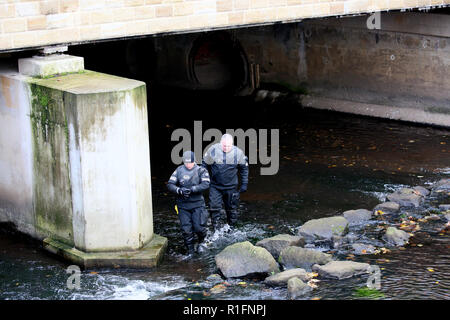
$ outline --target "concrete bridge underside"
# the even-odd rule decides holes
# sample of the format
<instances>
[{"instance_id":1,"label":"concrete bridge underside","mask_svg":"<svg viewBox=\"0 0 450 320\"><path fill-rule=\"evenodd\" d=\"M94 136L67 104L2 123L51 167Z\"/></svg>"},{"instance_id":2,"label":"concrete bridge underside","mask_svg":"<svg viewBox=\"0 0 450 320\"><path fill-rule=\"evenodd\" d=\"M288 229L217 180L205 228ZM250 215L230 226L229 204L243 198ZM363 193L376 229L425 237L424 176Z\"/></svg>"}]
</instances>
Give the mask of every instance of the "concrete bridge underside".
<instances>
[{"instance_id":1,"label":"concrete bridge underside","mask_svg":"<svg viewBox=\"0 0 450 320\"><path fill-rule=\"evenodd\" d=\"M298 94L299 103L305 106L450 127L450 82L449 77L450 45L450 19L448 14L399 12L381 13L381 29L368 30L367 16L300 20L306 17L340 15L367 11L370 1L334 1L330 2L296 1L264 1L228 1L214 1L214 15L226 14L226 22L217 25L218 18L207 18L209 8L177 16L178 4L204 4L211 1L184 1L153 4L148 1L134 1L133 17L140 3L153 8L157 16L170 9L171 17L155 17L165 28L149 30L150 22L143 22L143 32L129 33L126 21L110 33L110 39L185 32L181 34L116 41L70 46L68 54L84 57L89 69L121 75L113 72L124 64L136 80L85 70L82 58L64 55L23 59L8 66L2 65L0 73L0 222L11 222L18 230L44 241L45 248L83 266L117 265L142 267L155 266L160 259L168 240L153 233L146 85L153 83L180 89L214 91L225 91L229 94L250 95L260 89L277 87ZM73 40L68 28L55 26L37 30L14 29L14 40L6 34L9 19L2 19L2 51L15 51L62 43L69 44L106 40L106 34L90 33L91 38ZM386 4L385 8L432 6L434 1L375 1ZM80 6L75 6L60 19L75 22L76 18L68 18L87 3L101 11L108 1L76 1ZM64 42L52 37L53 42L41 42L40 32L66 32ZM176 29L170 23L182 18L195 24ZM270 24L251 28L233 28L247 24ZM231 23L235 13L242 14L243 21ZM232 29L207 32L188 32L215 28ZM0 14L8 14L10 7L1 4ZM33 6L17 11L18 5L14 12L30 13ZM101 49L113 59L105 59L101 53L92 58ZM79 35L85 26L81 24L74 27ZM21 38L23 32L29 34L30 43ZM99 17L90 12L90 24ZM15 52L2 55L14 60ZM277 21L298 21L293 23L272 24ZM102 24L88 27L106 30ZM247 9L236 9L247 2ZM290 18L280 16L284 11ZM206 15L203 21L197 15Z\"/></svg>"}]
</instances>

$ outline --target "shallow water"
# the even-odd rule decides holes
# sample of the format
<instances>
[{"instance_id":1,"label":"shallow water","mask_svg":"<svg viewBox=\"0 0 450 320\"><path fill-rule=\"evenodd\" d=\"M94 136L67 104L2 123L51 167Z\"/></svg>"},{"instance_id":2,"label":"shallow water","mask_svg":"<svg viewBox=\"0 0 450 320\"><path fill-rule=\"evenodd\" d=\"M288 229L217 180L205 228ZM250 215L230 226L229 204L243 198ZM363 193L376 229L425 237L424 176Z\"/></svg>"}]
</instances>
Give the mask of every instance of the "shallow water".
<instances>
[{"instance_id":1,"label":"shallow water","mask_svg":"<svg viewBox=\"0 0 450 320\"><path fill-rule=\"evenodd\" d=\"M214 256L229 244L247 240L252 242L281 233L295 233L299 226L310 219L340 214L345 210L363 208L370 209L384 200L387 194L402 187L426 185L450 175L450 130L431 128L403 123L298 108L294 110L291 106L254 105L248 106L252 111L243 117L230 120L212 117L204 120L203 127L234 128L280 128L280 170L276 176L260 176L258 165L251 165L249 191L241 196L240 225L234 230L208 235L204 252L192 260L186 260L185 251L173 206L173 197L166 192L165 183L175 167L170 162L170 133L177 127L192 127L193 121L200 119L204 105L198 106L200 111L183 118L177 118L159 111L150 112L150 122L153 201L155 232L170 239L168 249L161 265L155 270L137 270L109 269L82 271L81 290L69 290L66 285L68 264L43 251L38 245L6 232L0 233L0 299L287 299L286 289L270 288L257 281L246 279L227 280L224 292L211 294L210 290L216 283L206 280L207 276L216 272ZM347 253L336 254L336 258L372 263L382 268L381 291L386 299L450 299L450 242L447 234L436 231L444 224L442 220L422 224L422 230L432 235L433 243L419 247L408 246L404 249L393 249L387 254L349 257ZM321 280L316 288L303 298L340 299L355 299L355 289L365 286L367 275L344 280ZM378 246L385 246L374 225L354 227L349 230L360 236L360 240ZM422 211L433 209L441 201L450 202L449 197L425 203ZM247 115L258 114L256 118Z\"/></svg>"}]
</instances>

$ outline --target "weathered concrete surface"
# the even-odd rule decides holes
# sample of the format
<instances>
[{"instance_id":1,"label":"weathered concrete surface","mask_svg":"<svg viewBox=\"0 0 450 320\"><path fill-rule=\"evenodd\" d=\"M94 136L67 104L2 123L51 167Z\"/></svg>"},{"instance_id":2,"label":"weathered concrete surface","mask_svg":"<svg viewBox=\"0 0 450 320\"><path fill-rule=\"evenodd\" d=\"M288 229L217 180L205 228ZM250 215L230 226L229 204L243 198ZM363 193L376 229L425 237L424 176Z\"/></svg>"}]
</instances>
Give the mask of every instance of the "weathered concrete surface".
<instances>
[{"instance_id":1,"label":"weathered concrete surface","mask_svg":"<svg viewBox=\"0 0 450 320\"><path fill-rule=\"evenodd\" d=\"M18 66L20 74L35 77L46 77L58 74L80 72L84 70L84 60L82 57L72 56L64 54L53 54L46 56L34 56L31 58L27 58L19 59Z\"/></svg>"},{"instance_id":2,"label":"weathered concrete surface","mask_svg":"<svg viewBox=\"0 0 450 320\"><path fill-rule=\"evenodd\" d=\"M145 84L141 82L89 71L41 79L22 75L13 70L3 70L0 76L2 87L0 98L0 186L0 221L11 222L21 231L39 239L50 238L55 241L84 252L130 251L142 248L154 237L151 198L150 160L148 145L148 125Z\"/></svg>"},{"instance_id":3,"label":"weathered concrete surface","mask_svg":"<svg viewBox=\"0 0 450 320\"><path fill-rule=\"evenodd\" d=\"M450 81L447 76L449 67L447 61L450 56L449 38L450 34L450 23L447 16L430 15L419 13L381 13L382 30L367 30L366 17L360 17L337 19L317 19L304 22L307 82L310 95L303 100L305 106L373 116L446 126L450 126L449 89Z\"/></svg>"},{"instance_id":4,"label":"weathered concrete surface","mask_svg":"<svg viewBox=\"0 0 450 320\"><path fill-rule=\"evenodd\" d=\"M215 257L216 264L224 276L228 278L235 277L242 277L263 274L267 275L272 273L279 272L279 268L277 263L270 253L264 248L252 245L249 241L245 241L228 246L217 255Z\"/></svg>"},{"instance_id":5,"label":"weathered concrete surface","mask_svg":"<svg viewBox=\"0 0 450 320\"><path fill-rule=\"evenodd\" d=\"M5 20L0 41L0 51L48 45L76 43L106 39L161 34L200 31L208 31L212 29L257 25L292 21L296 22L301 19L326 16L351 15L367 12L446 5L447 0L440 1L418 0L413 1L405 0L374 2L363 0L356 0L337 3L333 0L313 1L214 1L191 1L187 0L155 1L57 1L37 0L35 1L3 1L1 17Z\"/></svg>"},{"instance_id":6,"label":"weathered concrete surface","mask_svg":"<svg viewBox=\"0 0 450 320\"><path fill-rule=\"evenodd\" d=\"M168 243L167 238L154 234L153 238L143 247L137 250L127 251L97 252L84 252L68 245L50 238L47 238L43 240L44 249L65 259L86 269L103 267L128 268L150 268L155 267L161 262Z\"/></svg>"}]
</instances>

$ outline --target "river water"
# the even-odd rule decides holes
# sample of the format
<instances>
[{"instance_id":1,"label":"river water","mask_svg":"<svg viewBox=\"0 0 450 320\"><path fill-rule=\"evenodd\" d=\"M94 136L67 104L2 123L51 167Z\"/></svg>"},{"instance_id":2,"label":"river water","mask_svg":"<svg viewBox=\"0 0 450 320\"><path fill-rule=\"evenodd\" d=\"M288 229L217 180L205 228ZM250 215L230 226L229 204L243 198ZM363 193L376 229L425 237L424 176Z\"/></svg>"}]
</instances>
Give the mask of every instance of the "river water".
<instances>
[{"instance_id":1,"label":"river water","mask_svg":"<svg viewBox=\"0 0 450 320\"><path fill-rule=\"evenodd\" d=\"M0 299L287 299L287 289L267 287L257 280L247 279L228 280L220 291L209 291L217 283L206 279L209 275L217 272L213 257L229 244L247 240L252 242L281 233L295 234L300 225L310 219L337 215L346 210L362 208L370 209L384 200L387 194L402 187L430 184L442 178L450 177L450 130L398 122L301 108L288 103L270 104L254 103L247 98L213 100L208 98L189 101L196 106L189 108L185 98L161 96L150 103L149 114L153 209L155 232L168 238L169 245L161 265L153 270L102 269L82 271L80 290L69 290L66 285L68 264L45 252L34 242L5 230L0 233ZM170 141L170 134L176 128L192 129L194 120L203 120L203 128L234 128L275 128L280 130L280 169L274 176L260 176L258 165L251 165L249 189L241 198L240 223L236 229L228 231L226 227L219 233L208 234L206 250L191 260L187 260L176 214L173 209L174 199L167 192L165 184L175 167L170 161L170 150L176 143ZM450 299L450 243L448 234L439 231L443 224L442 220L423 223L422 230L432 236L432 244L420 246L409 246L380 255L351 256L348 252L335 252L335 258L371 263L381 267L381 299ZM365 286L367 277L363 276L344 280L323 280L317 283L319 287L303 297L307 299L360 299L354 291ZM380 247L385 246L374 224L349 229L362 241ZM432 210L439 203L450 203L450 197L428 201L419 211ZM331 248L318 248L326 252Z\"/></svg>"}]
</instances>

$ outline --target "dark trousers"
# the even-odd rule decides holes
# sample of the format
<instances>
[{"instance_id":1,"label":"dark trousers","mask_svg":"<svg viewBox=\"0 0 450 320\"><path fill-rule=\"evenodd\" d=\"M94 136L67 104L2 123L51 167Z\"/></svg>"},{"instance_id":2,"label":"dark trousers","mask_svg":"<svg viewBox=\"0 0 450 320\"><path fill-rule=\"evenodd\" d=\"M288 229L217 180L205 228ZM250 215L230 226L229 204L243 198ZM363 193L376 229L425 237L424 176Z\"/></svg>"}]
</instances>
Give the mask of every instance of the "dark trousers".
<instances>
[{"instance_id":1,"label":"dark trousers","mask_svg":"<svg viewBox=\"0 0 450 320\"><path fill-rule=\"evenodd\" d=\"M218 225L220 218L220 211L222 207L222 202L224 205L227 217L227 222L230 226L234 225L237 221L238 210L239 202L239 193L235 188L222 190L217 188L213 186L210 186L209 193L211 219L214 227Z\"/></svg>"},{"instance_id":2,"label":"dark trousers","mask_svg":"<svg viewBox=\"0 0 450 320\"><path fill-rule=\"evenodd\" d=\"M190 209L183 208L179 208L179 218L183 236L185 244L188 250L188 251L192 251L194 247L194 233L196 234L200 244L204 239L207 232L206 226L207 218L207 212L204 206Z\"/></svg>"}]
</instances>

